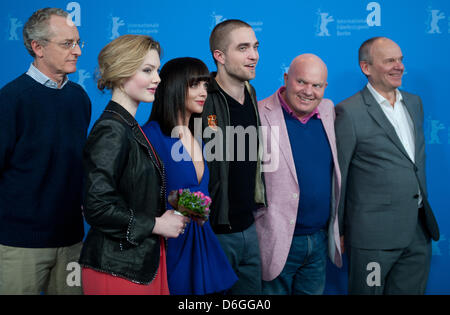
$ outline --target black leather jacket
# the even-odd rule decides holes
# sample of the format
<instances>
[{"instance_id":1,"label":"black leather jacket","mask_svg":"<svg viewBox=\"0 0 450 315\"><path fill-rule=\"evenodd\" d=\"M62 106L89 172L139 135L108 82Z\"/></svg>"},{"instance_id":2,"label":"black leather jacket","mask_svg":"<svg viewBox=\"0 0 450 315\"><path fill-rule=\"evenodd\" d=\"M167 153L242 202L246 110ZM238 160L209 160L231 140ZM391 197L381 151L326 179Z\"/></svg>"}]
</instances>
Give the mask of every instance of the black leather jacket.
<instances>
[{"instance_id":1,"label":"black leather jacket","mask_svg":"<svg viewBox=\"0 0 450 315\"><path fill-rule=\"evenodd\" d=\"M83 154L83 161L86 175L84 213L87 223L91 226L83 247L79 263L85 267L115 275L137 283L148 284L155 278L160 258L160 236L152 234L156 217L161 216L165 210L165 177L163 164L149 145L136 120L120 105L111 101L90 132Z\"/></svg>"},{"instance_id":2,"label":"black leather jacket","mask_svg":"<svg viewBox=\"0 0 450 315\"><path fill-rule=\"evenodd\" d=\"M229 182L229 165L228 161L217 161L207 157L210 174L209 190L212 200L210 220L210 224L215 231L220 227L230 229L228 188ZM218 85L215 79L216 73L213 71L208 89L208 96L205 103L202 118L203 141L206 144L217 136L215 129L210 127L211 122L209 117L213 116L216 118L215 123L218 128L222 131L222 135L226 135L226 127L230 125L230 116L226 97L221 93ZM262 145L260 136L258 134L258 141L260 141L256 172L254 201L258 207L267 205L264 176L262 170L262 163L261 159L262 153ZM257 127L261 126L259 116L255 90L247 81L245 85L250 94L256 115ZM222 152L224 157L228 149L226 140L216 142L222 144Z\"/></svg>"}]
</instances>

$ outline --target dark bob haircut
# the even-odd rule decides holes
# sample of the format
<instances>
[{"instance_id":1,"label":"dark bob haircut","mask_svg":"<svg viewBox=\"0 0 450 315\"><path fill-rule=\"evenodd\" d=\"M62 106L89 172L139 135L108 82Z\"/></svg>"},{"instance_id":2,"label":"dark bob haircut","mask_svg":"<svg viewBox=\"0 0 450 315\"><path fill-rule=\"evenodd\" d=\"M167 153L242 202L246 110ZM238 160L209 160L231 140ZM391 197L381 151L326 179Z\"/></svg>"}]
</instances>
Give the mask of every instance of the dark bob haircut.
<instances>
[{"instance_id":1,"label":"dark bob haircut","mask_svg":"<svg viewBox=\"0 0 450 315\"><path fill-rule=\"evenodd\" d=\"M178 118L179 112L183 118L186 114L185 107L188 88L201 81L209 82L210 76L207 66L200 60L196 58L186 57L181 58L176 58L169 61L163 66L160 72L161 81L156 91L151 113L149 121L157 121L161 128L162 132L170 137L172 129L178 125ZM191 120L193 119L195 115L192 115Z\"/></svg>"}]
</instances>

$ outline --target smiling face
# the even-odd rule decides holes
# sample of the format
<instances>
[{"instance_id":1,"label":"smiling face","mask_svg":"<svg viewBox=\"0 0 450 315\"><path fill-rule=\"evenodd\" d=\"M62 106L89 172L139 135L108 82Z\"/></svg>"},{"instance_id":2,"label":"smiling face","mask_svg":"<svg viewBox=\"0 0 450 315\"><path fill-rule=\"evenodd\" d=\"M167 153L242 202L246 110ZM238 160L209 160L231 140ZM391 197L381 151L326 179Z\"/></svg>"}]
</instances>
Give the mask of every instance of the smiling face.
<instances>
[{"instance_id":1,"label":"smiling face","mask_svg":"<svg viewBox=\"0 0 450 315\"><path fill-rule=\"evenodd\" d=\"M229 44L225 51L216 50L214 55L218 63L218 71L222 70L229 76L242 82L254 79L256 74L255 69L259 59L258 47L259 43L256 38L254 31L251 27L242 27L232 30L228 36Z\"/></svg>"},{"instance_id":2,"label":"smiling face","mask_svg":"<svg viewBox=\"0 0 450 315\"><path fill-rule=\"evenodd\" d=\"M123 85L123 91L127 94L129 98L137 104L141 102L149 103L154 101L156 89L161 80L158 73L158 70L160 66L160 60L158 52L154 49L151 49L145 57L143 62L134 75L127 80Z\"/></svg>"},{"instance_id":3,"label":"smiling face","mask_svg":"<svg viewBox=\"0 0 450 315\"><path fill-rule=\"evenodd\" d=\"M81 50L78 44L73 48L64 47L64 43L69 42L78 42L80 39L78 31L76 27L70 19L61 16L53 15L49 21L49 32L52 36L41 43L33 41L32 46L35 53L36 54L35 65L40 71L56 82L60 81L65 75L76 71L76 66L78 58L81 54Z\"/></svg>"},{"instance_id":4,"label":"smiling face","mask_svg":"<svg viewBox=\"0 0 450 315\"><path fill-rule=\"evenodd\" d=\"M285 76L285 85L286 89L282 95L286 103L294 112L298 118L303 118L315 110L320 103L324 95L325 89L327 85L327 68L321 59L314 55L309 54L299 56L292 62L288 72Z\"/></svg>"},{"instance_id":5,"label":"smiling face","mask_svg":"<svg viewBox=\"0 0 450 315\"><path fill-rule=\"evenodd\" d=\"M370 52L370 61L361 61L360 64L362 70L367 77L372 86L382 95L392 92L402 84L402 77L404 72L403 55L399 46L391 40L387 38L380 38L373 43Z\"/></svg>"}]
</instances>

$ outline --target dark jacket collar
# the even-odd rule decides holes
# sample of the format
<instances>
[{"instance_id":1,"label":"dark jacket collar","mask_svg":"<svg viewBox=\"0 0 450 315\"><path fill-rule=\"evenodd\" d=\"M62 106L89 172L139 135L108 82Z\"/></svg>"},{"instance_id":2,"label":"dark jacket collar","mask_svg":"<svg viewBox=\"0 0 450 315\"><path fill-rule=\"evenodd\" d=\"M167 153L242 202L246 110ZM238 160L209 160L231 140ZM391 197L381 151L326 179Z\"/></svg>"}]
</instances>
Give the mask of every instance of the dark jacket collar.
<instances>
[{"instance_id":1,"label":"dark jacket collar","mask_svg":"<svg viewBox=\"0 0 450 315\"><path fill-rule=\"evenodd\" d=\"M369 114L385 132L386 134L391 140L405 156L409 160L413 163L405 149L392 124L384 113L381 107L376 100L372 94L366 86L361 92L361 94L365 103L368 107L367 108ZM411 118L414 123L414 117L410 114Z\"/></svg>"},{"instance_id":2,"label":"dark jacket collar","mask_svg":"<svg viewBox=\"0 0 450 315\"><path fill-rule=\"evenodd\" d=\"M146 138L138 123L132 115L125 109L119 104L111 100L105 108L104 112L111 113L115 115L124 122L132 129L132 133L136 141L147 149L152 160L155 165L161 174L162 178L165 178L165 176L163 164L150 142Z\"/></svg>"},{"instance_id":3,"label":"dark jacket collar","mask_svg":"<svg viewBox=\"0 0 450 315\"><path fill-rule=\"evenodd\" d=\"M224 91L222 89L217 82L215 78L217 76L217 72L211 72L210 77L210 81L208 87L208 93L211 94L216 93L220 93L223 95L222 91ZM250 84L249 81L245 81L245 87L250 95L253 103L256 107L257 105L256 96L253 89Z\"/></svg>"},{"instance_id":4,"label":"dark jacket collar","mask_svg":"<svg viewBox=\"0 0 450 315\"><path fill-rule=\"evenodd\" d=\"M216 93L220 91L219 85L215 79L217 72L211 72L210 77L210 81L208 87L208 93Z\"/></svg>"},{"instance_id":5,"label":"dark jacket collar","mask_svg":"<svg viewBox=\"0 0 450 315\"><path fill-rule=\"evenodd\" d=\"M105 111L110 112L112 112L116 114L126 123L131 127L138 125L138 123L134 117L124 108L119 104L111 100L110 101L107 106L106 105Z\"/></svg>"}]
</instances>

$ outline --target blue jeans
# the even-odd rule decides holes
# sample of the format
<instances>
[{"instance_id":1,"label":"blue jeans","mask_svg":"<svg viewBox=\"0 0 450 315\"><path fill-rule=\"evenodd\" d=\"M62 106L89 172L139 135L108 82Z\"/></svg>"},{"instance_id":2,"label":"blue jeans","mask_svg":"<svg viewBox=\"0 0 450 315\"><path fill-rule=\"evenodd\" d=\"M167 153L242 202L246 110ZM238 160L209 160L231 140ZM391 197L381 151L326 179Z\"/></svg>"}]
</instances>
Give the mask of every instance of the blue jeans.
<instances>
[{"instance_id":1,"label":"blue jeans","mask_svg":"<svg viewBox=\"0 0 450 315\"><path fill-rule=\"evenodd\" d=\"M326 277L327 245L327 234L323 229L313 234L294 236L286 263L282 271L278 277L271 281L263 281L263 294L274 295L300 295L304 294L315 295L322 295L325 287Z\"/></svg>"},{"instance_id":2,"label":"blue jeans","mask_svg":"<svg viewBox=\"0 0 450 315\"><path fill-rule=\"evenodd\" d=\"M227 293L233 295L261 295L261 270L259 246L255 224L253 223L249 228L241 232L229 234L218 234L216 235L232 267L239 279Z\"/></svg>"}]
</instances>

